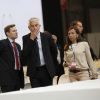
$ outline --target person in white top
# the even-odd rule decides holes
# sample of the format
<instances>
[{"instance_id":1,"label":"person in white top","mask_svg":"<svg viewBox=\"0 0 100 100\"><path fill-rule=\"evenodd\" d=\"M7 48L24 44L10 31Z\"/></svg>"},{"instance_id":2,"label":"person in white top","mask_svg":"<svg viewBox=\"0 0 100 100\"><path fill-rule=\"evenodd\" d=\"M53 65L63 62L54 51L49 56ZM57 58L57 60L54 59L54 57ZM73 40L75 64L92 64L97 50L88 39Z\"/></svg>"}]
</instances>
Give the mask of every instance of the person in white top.
<instances>
[{"instance_id":1,"label":"person in white top","mask_svg":"<svg viewBox=\"0 0 100 100\"><path fill-rule=\"evenodd\" d=\"M68 69L67 72L65 70L65 75L66 73L70 75L69 76L71 82L75 81L79 81L88 80L91 78L95 79L96 77L97 79L97 75L95 67L93 63L93 59L92 59L88 43L85 40L84 42L78 30L73 27L70 27L68 31L67 37L68 37L67 41L67 45L64 52L64 60L63 64L65 69L67 68Z\"/></svg>"}]
</instances>

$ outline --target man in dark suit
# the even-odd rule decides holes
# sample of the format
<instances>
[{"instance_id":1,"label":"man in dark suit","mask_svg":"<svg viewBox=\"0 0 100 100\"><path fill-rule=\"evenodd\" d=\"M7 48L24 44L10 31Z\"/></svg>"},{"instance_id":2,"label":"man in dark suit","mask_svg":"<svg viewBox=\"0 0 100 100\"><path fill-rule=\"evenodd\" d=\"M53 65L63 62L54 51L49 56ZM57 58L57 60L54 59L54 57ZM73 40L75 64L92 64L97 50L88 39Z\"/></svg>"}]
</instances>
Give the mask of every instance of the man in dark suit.
<instances>
[{"instance_id":1,"label":"man in dark suit","mask_svg":"<svg viewBox=\"0 0 100 100\"><path fill-rule=\"evenodd\" d=\"M58 68L59 66L58 71L59 77L63 74L64 74L63 61L64 53L62 49L58 43L57 40L57 36L53 34L52 37L54 41L54 42L56 45L58 53L57 56L58 66L59 64Z\"/></svg>"},{"instance_id":2,"label":"man in dark suit","mask_svg":"<svg viewBox=\"0 0 100 100\"><path fill-rule=\"evenodd\" d=\"M14 24L10 24L12 25L9 25L4 28L5 34L7 37L7 39L1 40L0 41L0 81L1 91L3 92L7 92L19 90L24 87L24 77L23 70L21 66L21 48L19 44L15 43L15 39L17 38L17 30Z\"/></svg>"},{"instance_id":3,"label":"man in dark suit","mask_svg":"<svg viewBox=\"0 0 100 100\"><path fill-rule=\"evenodd\" d=\"M47 86L52 84L52 80L55 75L57 75L57 65L58 67L57 58L57 50L55 45L50 34L41 33L40 30L40 23L38 18L31 18L29 21L29 25L28 27L30 31L31 32L27 35L23 36L23 59L24 65L27 65L27 75L29 76L31 85L32 88L37 87Z\"/></svg>"}]
</instances>

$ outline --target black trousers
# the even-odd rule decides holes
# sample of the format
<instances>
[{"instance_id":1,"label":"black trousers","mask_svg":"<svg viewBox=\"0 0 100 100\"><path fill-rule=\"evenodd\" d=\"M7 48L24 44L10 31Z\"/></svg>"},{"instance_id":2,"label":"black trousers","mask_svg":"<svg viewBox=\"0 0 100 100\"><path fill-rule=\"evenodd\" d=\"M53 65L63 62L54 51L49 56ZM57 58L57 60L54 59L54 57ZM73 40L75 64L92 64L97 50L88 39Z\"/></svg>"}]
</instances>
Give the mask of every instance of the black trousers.
<instances>
[{"instance_id":1,"label":"black trousers","mask_svg":"<svg viewBox=\"0 0 100 100\"><path fill-rule=\"evenodd\" d=\"M20 87L17 85L2 85L1 88L2 93L14 91L20 90Z\"/></svg>"},{"instance_id":2,"label":"black trousers","mask_svg":"<svg viewBox=\"0 0 100 100\"><path fill-rule=\"evenodd\" d=\"M30 81L32 89L33 88L38 87L42 87L52 85L52 80L50 76L48 70L47 72L46 66L41 66L43 67L37 67L36 69L37 73L36 71L36 76L32 77L30 77Z\"/></svg>"},{"instance_id":3,"label":"black trousers","mask_svg":"<svg viewBox=\"0 0 100 100\"><path fill-rule=\"evenodd\" d=\"M18 70L13 70L11 71L11 77L10 78L8 77L9 79L7 79L7 82L5 78L4 83L1 84L1 90L3 94L5 92L17 91L17 90L20 90L20 78L19 78L19 71ZM13 75L15 75L14 77ZM8 76L10 76L8 75ZM6 75L7 76L7 75ZM9 79L10 79L10 80ZM11 79L12 79L12 80ZM13 80L14 79L14 80ZM9 81L8 81L9 80Z\"/></svg>"}]
</instances>

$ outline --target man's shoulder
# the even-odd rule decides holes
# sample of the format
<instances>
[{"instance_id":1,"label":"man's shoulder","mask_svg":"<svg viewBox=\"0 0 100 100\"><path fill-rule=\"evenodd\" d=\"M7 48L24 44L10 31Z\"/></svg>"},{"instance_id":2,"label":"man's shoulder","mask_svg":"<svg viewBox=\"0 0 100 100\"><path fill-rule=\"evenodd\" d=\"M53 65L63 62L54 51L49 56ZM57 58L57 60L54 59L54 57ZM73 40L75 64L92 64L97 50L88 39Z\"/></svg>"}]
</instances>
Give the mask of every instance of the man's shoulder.
<instances>
[{"instance_id":1,"label":"man's shoulder","mask_svg":"<svg viewBox=\"0 0 100 100\"><path fill-rule=\"evenodd\" d=\"M47 31L42 32L47 35L50 35L51 33Z\"/></svg>"},{"instance_id":2,"label":"man's shoulder","mask_svg":"<svg viewBox=\"0 0 100 100\"><path fill-rule=\"evenodd\" d=\"M16 45L20 46L21 45L17 42L16 41Z\"/></svg>"},{"instance_id":3,"label":"man's shoulder","mask_svg":"<svg viewBox=\"0 0 100 100\"><path fill-rule=\"evenodd\" d=\"M83 45L88 45L88 42L84 41L80 42L79 43Z\"/></svg>"},{"instance_id":4,"label":"man's shoulder","mask_svg":"<svg viewBox=\"0 0 100 100\"><path fill-rule=\"evenodd\" d=\"M0 43L7 43L9 41L6 39L2 39L1 41L0 39Z\"/></svg>"},{"instance_id":5,"label":"man's shoulder","mask_svg":"<svg viewBox=\"0 0 100 100\"><path fill-rule=\"evenodd\" d=\"M0 40L0 42L2 42L6 40L7 39L4 39Z\"/></svg>"},{"instance_id":6,"label":"man's shoulder","mask_svg":"<svg viewBox=\"0 0 100 100\"><path fill-rule=\"evenodd\" d=\"M30 37L30 33L27 34L22 37L24 39L25 39Z\"/></svg>"},{"instance_id":7,"label":"man's shoulder","mask_svg":"<svg viewBox=\"0 0 100 100\"><path fill-rule=\"evenodd\" d=\"M49 32L45 31L44 32L40 32L41 35L48 38L49 37L51 37L51 34Z\"/></svg>"}]
</instances>

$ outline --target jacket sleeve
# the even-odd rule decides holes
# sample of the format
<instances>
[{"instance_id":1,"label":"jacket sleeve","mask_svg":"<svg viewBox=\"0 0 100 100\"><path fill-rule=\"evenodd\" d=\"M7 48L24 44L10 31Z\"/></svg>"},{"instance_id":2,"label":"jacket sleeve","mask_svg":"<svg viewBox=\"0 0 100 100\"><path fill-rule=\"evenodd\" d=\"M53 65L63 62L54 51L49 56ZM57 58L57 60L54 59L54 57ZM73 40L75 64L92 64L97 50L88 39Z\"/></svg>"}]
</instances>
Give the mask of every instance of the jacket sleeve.
<instances>
[{"instance_id":1,"label":"jacket sleeve","mask_svg":"<svg viewBox=\"0 0 100 100\"><path fill-rule=\"evenodd\" d=\"M28 37L23 37L23 45L22 54L22 58L23 66L27 65L27 61L31 54L34 46L34 41L32 40Z\"/></svg>"},{"instance_id":2,"label":"jacket sleeve","mask_svg":"<svg viewBox=\"0 0 100 100\"><path fill-rule=\"evenodd\" d=\"M92 71L92 75L98 74L97 73L97 71L95 66L93 62L92 56L91 55L89 46L87 42L85 42L85 51L87 62L89 66L91 73Z\"/></svg>"},{"instance_id":3,"label":"jacket sleeve","mask_svg":"<svg viewBox=\"0 0 100 100\"><path fill-rule=\"evenodd\" d=\"M20 88L22 88L23 90L25 83L24 76L24 72L22 67L19 73L20 79Z\"/></svg>"},{"instance_id":4,"label":"jacket sleeve","mask_svg":"<svg viewBox=\"0 0 100 100\"><path fill-rule=\"evenodd\" d=\"M51 53L53 61L54 62L56 75L59 75L58 69L59 71L58 67L59 68L58 66L57 55L58 54L57 47L52 38L51 35L48 35L48 37L50 48Z\"/></svg>"},{"instance_id":5,"label":"jacket sleeve","mask_svg":"<svg viewBox=\"0 0 100 100\"><path fill-rule=\"evenodd\" d=\"M0 43L0 55L1 55L4 49L4 46L1 40Z\"/></svg>"}]
</instances>

